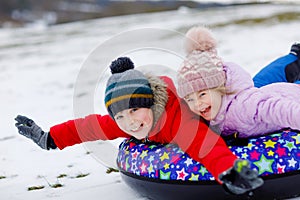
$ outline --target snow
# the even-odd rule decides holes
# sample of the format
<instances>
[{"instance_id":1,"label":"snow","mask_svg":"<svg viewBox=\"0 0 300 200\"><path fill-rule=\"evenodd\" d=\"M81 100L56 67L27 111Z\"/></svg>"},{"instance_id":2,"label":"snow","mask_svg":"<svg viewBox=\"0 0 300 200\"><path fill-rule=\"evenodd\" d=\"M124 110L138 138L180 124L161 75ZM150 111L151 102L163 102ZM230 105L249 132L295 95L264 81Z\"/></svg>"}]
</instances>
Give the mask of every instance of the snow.
<instances>
[{"instance_id":1,"label":"snow","mask_svg":"<svg viewBox=\"0 0 300 200\"><path fill-rule=\"evenodd\" d=\"M155 74L165 74L173 77L184 55L182 48L182 37L186 30L193 25L200 24L205 24L212 28L219 43L219 54L225 61L234 61L242 66L253 75L260 69L274 59L287 53L294 42L299 40L299 19L287 21L280 21L275 16L281 13L300 12L300 5L253 5L252 6L228 7L220 9L198 10L188 9L158 13L133 15L85 21L49 27L39 26L30 26L16 29L6 28L0 30L0 94L0 120L1 124L0 147L0 198L5 200L30 199L100 199L110 200L121 199L143 199L123 182L118 173L106 174L106 166L114 165L117 144L120 140L109 142L93 142L73 146L60 151L46 151L42 150L30 140L19 135L14 125L14 117L18 114L22 114L32 118L45 130L49 130L51 126L76 117L81 117L91 113L106 113L103 103L103 94L105 82L109 74L107 67L112 59L122 55L129 55L142 70L151 71ZM31 186L46 186L41 190L27 191ZM256 18L269 19L259 23L253 23ZM56 188L50 187L59 182L63 187ZM87 175L78 179L78 175ZM61 175L66 177L56 178Z\"/></svg>"}]
</instances>

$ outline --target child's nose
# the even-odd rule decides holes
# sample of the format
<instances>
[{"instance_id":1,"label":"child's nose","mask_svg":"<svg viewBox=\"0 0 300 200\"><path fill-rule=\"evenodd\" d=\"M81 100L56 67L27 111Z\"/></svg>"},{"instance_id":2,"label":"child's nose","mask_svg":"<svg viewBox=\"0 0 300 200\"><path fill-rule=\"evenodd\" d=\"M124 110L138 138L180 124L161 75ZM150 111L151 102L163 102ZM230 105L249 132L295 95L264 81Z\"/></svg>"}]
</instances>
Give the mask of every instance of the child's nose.
<instances>
[{"instance_id":1,"label":"child's nose","mask_svg":"<svg viewBox=\"0 0 300 200\"><path fill-rule=\"evenodd\" d=\"M135 121L133 117L129 116L128 116L127 120L127 124L130 125L134 124L134 120Z\"/></svg>"},{"instance_id":2,"label":"child's nose","mask_svg":"<svg viewBox=\"0 0 300 200\"><path fill-rule=\"evenodd\" d=\"M195 103L195 107L198 111L200 109L203 103L201 100L197 99L197 101Z\"/></svg>"},{"instance_id":3,"label":"child's nose","mask_svg":"<svg viewBox=\"0 0 300 200\"><path fill-rule=\"evenodd\" d=\"M135 122L134 118L131 117L127 117L126 122L126 129L129 130L131 130L134 126L135 128Z\"/></svg>"}]
</instances>

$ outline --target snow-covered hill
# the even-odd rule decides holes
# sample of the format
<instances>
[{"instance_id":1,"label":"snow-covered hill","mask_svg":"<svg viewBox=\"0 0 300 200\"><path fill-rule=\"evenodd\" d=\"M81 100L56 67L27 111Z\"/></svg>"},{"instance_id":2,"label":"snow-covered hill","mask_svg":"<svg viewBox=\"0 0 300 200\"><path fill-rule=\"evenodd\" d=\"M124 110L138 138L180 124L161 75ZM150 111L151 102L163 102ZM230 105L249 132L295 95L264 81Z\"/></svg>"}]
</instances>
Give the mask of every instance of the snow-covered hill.
<instances>
[{"instance_id":1,"label":"snow-covered hill","mask_svg":"<svg viewBox=\"0 0 300 200\"><path fill-rule=\"evenodd\" d=\"M44 151L27 139L17 134L17 130L14 126L14 117L18 114L26 115L34 119L44 130L48 130L53 125L78 116L84 116L89 112L106 113L103 103L103 93L106 70L110 60L121 55L131 55L137 66L153 64L164 66L156 69L155 73L172 75L181 62L182 50L182 34L192 25L205 24L211 27L219 41L219 53L224 60L237 62L253 75L271 60L287 53L294 42L299 41L300 9L299 5L254 5L249 6L218 8L200 11L184 8L174 11L150 14L143 14L99 19L54 26L50 27L40 26L31 26L14 29L0 29L0 94L0 122L1 126L0 141L0 197L4 200L31 199L56 199L71 200L87 198L92 200L96 199L115 200L143 199L123 182L118 173L106 174L106 168L101 165L101 161L107 164L114 163L113 155L105 150L103 143L99 142L74 146L61 151ZM28 191L33 186L45 186L38 190ZM89 63L93 66L90 71L83 70ZM108 155L108 161L103 161L101 155ZM97 154L90 149L97 144ZM146 34L148 41L144 40L139 34ZM98 54L104 59L92 60ZM115 147L118 141L114 141L108 144ZM90 99L91 105L84 104L86 99ZM81 82L82 72L86 78Z\"/></svg>"}]
</instances>

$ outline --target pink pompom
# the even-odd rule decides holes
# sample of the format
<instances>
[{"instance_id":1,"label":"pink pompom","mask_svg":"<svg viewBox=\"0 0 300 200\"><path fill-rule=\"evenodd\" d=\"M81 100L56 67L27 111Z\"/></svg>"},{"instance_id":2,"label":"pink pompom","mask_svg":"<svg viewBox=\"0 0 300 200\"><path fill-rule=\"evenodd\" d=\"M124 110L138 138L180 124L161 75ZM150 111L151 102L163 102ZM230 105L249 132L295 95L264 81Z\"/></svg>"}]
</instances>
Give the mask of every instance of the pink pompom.
<instances>
[{"instance_id":1,"label":"pink pompom","mask_svg":"<svg viewBox=\"0 0 300 200\"><path fill-rule=\"evenodd\" d=\"M193 50L204 51L209 51L207 50L215 49L217 45L217 41L216 40L213 36L212 32L207 28L202 26L198 26L190 28L186 34L185 47L186 51L188 54L192 52Z\"/></svg>"}]
</instances>

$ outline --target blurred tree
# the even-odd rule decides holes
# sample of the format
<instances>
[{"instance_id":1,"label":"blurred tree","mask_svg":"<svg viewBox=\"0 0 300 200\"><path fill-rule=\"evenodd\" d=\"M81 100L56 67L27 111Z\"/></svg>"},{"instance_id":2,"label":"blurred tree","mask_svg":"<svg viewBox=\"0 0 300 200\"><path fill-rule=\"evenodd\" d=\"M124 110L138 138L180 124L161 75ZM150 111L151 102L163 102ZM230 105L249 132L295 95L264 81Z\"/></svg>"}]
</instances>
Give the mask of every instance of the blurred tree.
<instances>
[{"instance_id":1,"label":"blurred tree","mask_svg":"<svg viewBox=\"0 0 300 200\"><path fill-rule=\"evenodd\" d=\"M10 14L13 10L18 9L22 9L20 10L26 9L30 9L31 7L31 3L27 0L1 0L0 3L0 12L6 14Z\"/></svg>"}]
</instances>

